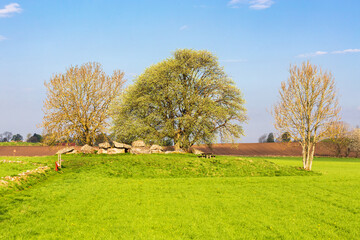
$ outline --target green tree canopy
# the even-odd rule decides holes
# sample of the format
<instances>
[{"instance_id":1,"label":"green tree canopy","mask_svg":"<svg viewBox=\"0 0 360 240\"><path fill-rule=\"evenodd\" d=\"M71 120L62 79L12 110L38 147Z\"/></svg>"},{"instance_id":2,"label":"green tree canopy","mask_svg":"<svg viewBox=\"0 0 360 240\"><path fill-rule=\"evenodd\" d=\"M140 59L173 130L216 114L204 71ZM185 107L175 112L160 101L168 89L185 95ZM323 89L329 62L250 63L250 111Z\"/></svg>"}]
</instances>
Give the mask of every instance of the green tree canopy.
<instances>
[{"instance_id":1,"label":"green tree canopy","mask_svg":"<svg viewBox=\"0 0 360 240\"><path fill-rule=\"evenodd\" d=\"M268 138L267 136L267 141L265 142L274 142L275 141L274 136L274 134L273 133L269 133Z\"/></svg>"},{"instance_id":2,"label":"green tree canopy","mask_svg":"<svg viewBox=\"0 0 360 240\"><path fill-rule=\"evenodd\" d=\"M23 140L23 139L22 135L18 134L14 134L16 135L13 135L11 140L14 141L18 142Z\"/></svg>"},{"instance_id":3,"label":"green tree canopy","mask_svg":"<svg viewBox=\"0 0 360 240\"><path fill-rule=\"evenodd\" d=\"M291 140L291 136L289 132L284 132L281 136L281 141L284 142L290 142Z\"/></svg>"},{"instance_id":4,"label":"green tree canopy","mask_svg":"<svg viewBox=\"0 0 360 240\"><path fill-rule=\"evenodd\" d=\"M38 143L36 142L41 142L42 140L43 139L41 135L39 134L34 133L27 141L27 142Z\"/></svg>"},{"instance_id":5,"label":"green tree canopy","mask_svg":"<svg viewBox=\"0 0 360 240\"><path fill-rule=\"evenodd\" d=\"M161 144L170 140L174 143L176 148L187 149L196 143L212 143L219 134L224 142L239 137L244 134L241 125L246 119L245 115L244 100L240 91L219 65L216 57L208 51L203 50L199 51L186 49L176 50L173 56L146 69L144 73L135 80L134 84L128 87L124 95L113 106L113 118L114 122L113 133L117 140L129 143L137 139L141 139Z\"/></svg>"}]
</instances>

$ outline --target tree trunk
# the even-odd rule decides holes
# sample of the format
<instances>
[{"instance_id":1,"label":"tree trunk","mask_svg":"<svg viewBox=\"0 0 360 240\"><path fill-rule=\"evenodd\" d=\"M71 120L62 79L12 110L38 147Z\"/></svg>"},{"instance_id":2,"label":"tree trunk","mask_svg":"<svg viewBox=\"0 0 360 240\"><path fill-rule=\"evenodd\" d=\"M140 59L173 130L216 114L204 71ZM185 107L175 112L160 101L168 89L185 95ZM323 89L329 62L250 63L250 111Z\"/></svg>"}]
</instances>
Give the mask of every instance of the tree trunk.
<instances>
[{"instance_id":1,"label":"tree trunk","mask_svg":"<svg viewBox=\"0 0 360 240\"><path fill-rule=\"evenodd\" d=\"M306 166L306 149L304 144L302 147L303 164L303 167L305 170Z\"/></svg>"},{"instance_id":2,"label":"tree trunk","mask_svg":"<svg viewBox=\"0 0 360 240\"><path fill-rule=\"evenodd\" d=\"M86 144L90 145L91 146L92 146L91 139L90 140L90 136L91 135L87 134L86 139Z\"/></svg>"},{"instance_id":3,"label":"tree trunk","mask_svg":"<svg viewBox=\"0 0 360 240\"><path fill-rule=\"evenodd\" d=\"M336 153L335 152L336 156L337 157L341 157L341 145L339 144L335 144L336 151L335 149Z\"/></svg>"},{"instance_id":4,"label":"tree trunk","mask_svg":"<svg viewBox=\"0 0 360 240\"><path fill-rule=\"evenodd\" d=\"M308 143L310 144L305 143L303 147L303 153L302 151L303 157L303 168L308 171L311 171L313 158L315 149L315 144L313 143Z\"/></svg>"},{"instance_id":5,"label":"tree trunk","mask_svg":"<svg viewBox=\"0 0 360 240\"><path fill-rule=\"evenodd\" d=\"M174 143L175 143L174 145L174 149L175 151L179 151L181 149L180 146L180 134L179 132L177 133L176 134L174 138Z\"/></svg>"}]
</instances>

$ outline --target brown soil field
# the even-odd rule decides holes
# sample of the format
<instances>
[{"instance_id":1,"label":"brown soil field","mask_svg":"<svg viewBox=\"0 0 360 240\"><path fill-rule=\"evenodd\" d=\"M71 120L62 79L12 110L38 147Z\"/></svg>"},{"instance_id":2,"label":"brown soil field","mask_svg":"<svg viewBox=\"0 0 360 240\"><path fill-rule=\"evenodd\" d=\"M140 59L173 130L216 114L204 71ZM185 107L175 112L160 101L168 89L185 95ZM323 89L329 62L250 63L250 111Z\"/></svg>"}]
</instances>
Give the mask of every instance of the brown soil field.
<instances>
[{"instance_id":1,"label":"brown soil field","mask_svg":"<svg viewBox=\"0 0 360 240\"><path fill-rule=\"evenodd\" d=\"M299 143L237 143L235 144L214 144L210 147L203 145L196 146L194 147L205 152L211 152L216 155L231 155L254 156L302 156L302 149ZM334 156L334 152L330 148L323 144L317 144L315 152L315 156Z\"/></svg>"},{"instance_id":2,"label":"brown soil field","mask_svg":"<svg viewBox=\"0 0 360 240\"><path fill-rule=\"evenodd\" d=\"M228 155L251 156L301 156L301 152L302 150L300 144L296 143L238 143L234 144L214 144L210 147L203 145L198 145L193 147L200 150L206 152L211 152L216 155ZM64 146L56 146L52 147L42 146L0 146L0 156L46 156L53 155L60 149L64 148ZM334 156L334 152L328 147L324 144L319 143L316 147L315 156ZM75 146L76 149L80 150L80 146ZM355 155L351 152L350 156L354 157Z\"/></svg>"},{"instance_id":3,"label":"brown soil field","mask_svg":"<svg viewBox=\"0 0 360 240\"><path fill-rule=\"evenodd\" d=\"M65 146L50 146L52 147L46 146L0 146L0 156L46 156L53 155L59 150L63 148L65 148ZM81 149L77 145L76 149Z\"/></svg>"}]
</instances>

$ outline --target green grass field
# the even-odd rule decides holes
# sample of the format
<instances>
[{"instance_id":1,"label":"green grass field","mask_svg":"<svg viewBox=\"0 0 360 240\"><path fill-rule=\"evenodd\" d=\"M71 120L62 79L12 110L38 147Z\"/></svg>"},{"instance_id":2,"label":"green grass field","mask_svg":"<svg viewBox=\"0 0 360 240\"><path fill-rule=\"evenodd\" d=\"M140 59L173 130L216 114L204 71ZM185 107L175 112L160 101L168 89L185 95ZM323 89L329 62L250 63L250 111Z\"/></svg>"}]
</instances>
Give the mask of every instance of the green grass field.
<instances>
[{"instance_id":1,"label":"green grass field","mask_svg":"<svg viewBox=\"0 0 360 240\"><path fill-rule=\"evenodd\" d=\"M9 176L13 176L18 174L24 171L28 170L32 170L37 168L39 166L28 162L18 162L12 163L2 162L2 160L0 160L0 178L2 177Z\"/></svg>"},{"instance_id":2,"label":"green grass field","mask_svg":"<svg viewBox=\"0 0 360 240\"><path fill-rule=\"evenodd\" d=\"M24 142L0 142L0 146L40 146L44 145L42 143L38 143Z\"/></svg>"},{"instance_id":3,"label":"green grass field","mask_svg":"<svg viewBox=\"0 0 360 240\"><path fill-rule=\"evenodd\" d=\"M357 239L360 235L360 159L315 158L313 166L314 173L303 172L297 168L302 165L300 158L291 158L231 157L219 156L214 159L199 159L190 155L153 155L135 156L126 154L121 156L66 156L62 173L50 172L35 181L24 182L22 187L4 188L0 191L0 239ZM5 159L42 163L53 166L57 156L49 157L24 158L14 157Z\"/></svg>"}]
</instances>

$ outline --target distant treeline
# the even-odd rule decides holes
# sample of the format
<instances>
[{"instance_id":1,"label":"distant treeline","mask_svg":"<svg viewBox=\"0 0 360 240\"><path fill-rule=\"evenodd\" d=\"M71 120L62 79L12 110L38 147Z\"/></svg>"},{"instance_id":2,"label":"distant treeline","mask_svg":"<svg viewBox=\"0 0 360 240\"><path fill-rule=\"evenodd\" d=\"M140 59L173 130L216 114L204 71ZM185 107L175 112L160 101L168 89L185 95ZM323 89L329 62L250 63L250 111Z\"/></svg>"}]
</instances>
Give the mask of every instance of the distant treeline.
<instances>
[{"instance_id":1,"label":"distant treeline","mask_svg":"<svg viewBox=\"0 0 360 240\"><path fill-rule=\"evenodd\" d=\"M40 134L34 133L33 135L29 133L25 140L21 134L12 134L12 132L6 131L4 133L0 134L0 142L25 142L34 143L38 143L42 141L42 137Z\"/></svg>"}]
</instances>

